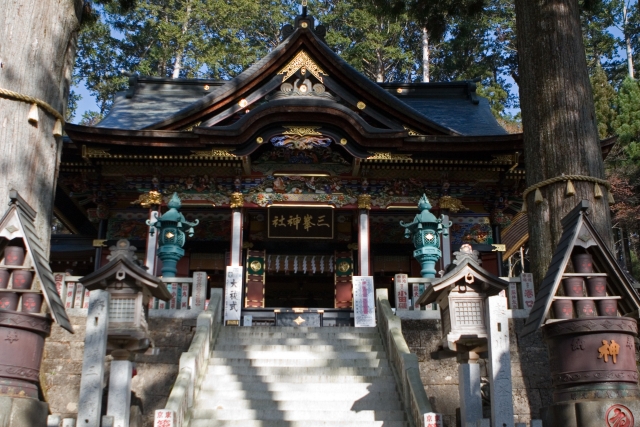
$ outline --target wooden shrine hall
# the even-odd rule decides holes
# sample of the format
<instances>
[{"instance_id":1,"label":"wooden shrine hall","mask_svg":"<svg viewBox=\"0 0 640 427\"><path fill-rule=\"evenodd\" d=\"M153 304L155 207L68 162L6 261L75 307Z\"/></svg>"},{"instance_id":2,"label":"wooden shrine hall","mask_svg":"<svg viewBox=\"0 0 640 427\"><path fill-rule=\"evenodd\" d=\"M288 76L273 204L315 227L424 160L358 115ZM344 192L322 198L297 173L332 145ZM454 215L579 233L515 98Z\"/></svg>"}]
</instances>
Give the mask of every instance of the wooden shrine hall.
<instances>
[{"instance_id":1,"label":"wooden shrine hall","mask_svg":"<svg viewBox=\"0 0 640 427\"><path fill-rule=\"evenodd\" d=\"M56 194L55 215L64 233L54 234L52 245L52 269L82 277L107 262L101 248L127 238L139 251L138 257L159 276L159 263L154 259L155 247L146 222L154 211L162 214L171 195L177 192L187 221L201 221L184 246L186 253L178 264L178 277L190 277L194 271L207 271L209 288L223 287L226 266L243 266L245 270L242 307L246 312L304 307L349 314L352 306L351 276L374 276L376 288L390 288L396 272L419 277L420 267L412 257L413 246L398 223L413 218L420 195L426 194L436 215L445 214L452 223L437 270L443 270L461 245L467 243L480 253L485 270L504 277L501 252L500 232L520 210L525 173L521 134L508 134L493 117L487 100L478 96L473 81L442 83L374 83L352 68L323 42L324 27L315 28L313 16L299 16L293 25L284 26L281 45L231 81L130 77L128 90L117 95L111 112L95 127L68 124Z\"/></svg>"}]
</instances>

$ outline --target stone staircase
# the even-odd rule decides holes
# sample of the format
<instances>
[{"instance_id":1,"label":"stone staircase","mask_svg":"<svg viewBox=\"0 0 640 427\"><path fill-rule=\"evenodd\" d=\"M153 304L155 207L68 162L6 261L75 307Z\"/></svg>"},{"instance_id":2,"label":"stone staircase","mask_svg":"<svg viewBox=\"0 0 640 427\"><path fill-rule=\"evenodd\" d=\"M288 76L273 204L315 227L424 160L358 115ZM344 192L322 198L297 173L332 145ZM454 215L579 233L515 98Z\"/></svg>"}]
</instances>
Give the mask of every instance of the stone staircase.
<instances>
[{"instance_id":1,"label":"stone staircase","mask_svg":"<svg viewBox=\"0 0 640 427\"><path fill-rule=\"evenodd\" d=\"M377 329L345 327L322 328L254 327L222 327L209 361L205 376L191 410L189 427L300 427L329 426L352 427L407 427L406 417L389 363Z\"/></svg>"}]
</instances>

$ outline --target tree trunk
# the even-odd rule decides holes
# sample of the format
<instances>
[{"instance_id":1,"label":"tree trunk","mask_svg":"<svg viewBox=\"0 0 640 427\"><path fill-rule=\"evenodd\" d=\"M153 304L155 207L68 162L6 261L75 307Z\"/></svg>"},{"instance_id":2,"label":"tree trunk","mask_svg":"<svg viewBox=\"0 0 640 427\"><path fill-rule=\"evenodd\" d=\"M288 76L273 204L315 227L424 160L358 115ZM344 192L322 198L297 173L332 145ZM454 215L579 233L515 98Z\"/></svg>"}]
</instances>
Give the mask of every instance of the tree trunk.
<instances>
[{"instance_id":1,"label":"tree trunk","mask_svg":"<svg viewBox=\"0 0 640 427\"><path fill-rule=\"evenodd\" d=\"M531 186L564 173L604 178L604 168L598 134L591 86L589 80L578 9L578 0L515 0L518 43L520 101L523 121L527 185ZM528 206L531 266L536 285L541 283L562 232L561 219L583 199L590 200L592 208L590 218L608 245L612 247L611 222L606 190L603 186L604 198L594 199L594 184L577 180L574 184L576 193L573 197L565 197L566 183L562 182L540 188L545 201L536 205L534 201L535 192L530 193L526 201Z\"/></svg>"},{"instance_id":2,"label":"tree trunk","mask_svg":"<svg viewBox=\"0 0 640 427\"><path fill-rule=\"evenodd\" d=\"M183 40L189 28L189 22L191 10L191 3L192 2L188 1L186 11L186 16L182 26L180 40L178 40L177 45L175 56L172 78L175 79L179 78L182 67L182 61L184 53L184 49Z\"/></svg>"},{"instance_id":3,"label":"tree trunk","mask_svg":"<svg viewBox=\"0 0 640 427\"><path fill-rule=\"evenodd\" d=\"M430 59L429 50L429 40L427 28L423 28L422 45L422 51L423 57L422 61L423 65L423 82L430 82L430 70L429 63Z\"/></svg>"},{"instance_id":4,"label":"tree trunk","mask_svg":"<svg viewBox=\"0 0 640 427\"><path fill-rule=\"evenodd\" d=\"M627 61L628 69L628 73L630 78L634 79L634 70L632 49L631 42L631 36L629 28L629 20L627 4L626 0L623 3L623 31L625 40Z\"/></svg>"},{"instance_id":5,"label":"tree trunk","mask_svg":"<svg viewBox=\"0 0 640 427\"><path fill-rule=\"evenodd\" d=\"M45 101L64 116L69 90L70 79L74 63L77 35L83 0L41 0L35 1L5 0L0 13L0 87ZM63 139L54 137L52 133L56 119L42 109L38 109L39 122L34 126L27 121L30 104L0 97L0 212L4 212L9 201L8 196L9 190L14 189L37 211L36 229L47 254L49 250L54 194Z\"/></svg>"}]
</instances>

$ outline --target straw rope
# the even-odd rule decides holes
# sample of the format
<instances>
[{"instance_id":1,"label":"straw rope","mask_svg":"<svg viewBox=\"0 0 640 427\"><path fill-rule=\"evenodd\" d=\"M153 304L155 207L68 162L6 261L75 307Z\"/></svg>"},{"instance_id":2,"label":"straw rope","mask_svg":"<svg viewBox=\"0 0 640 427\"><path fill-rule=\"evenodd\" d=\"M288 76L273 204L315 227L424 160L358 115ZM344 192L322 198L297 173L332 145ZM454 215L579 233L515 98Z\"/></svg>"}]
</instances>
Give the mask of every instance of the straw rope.
<instances>
[{"instance_id":1,"label":"straw rope","mask_svg":"<svg viewBox=\"0 0 640 427\"><path fill-rule=\"evenodd\" d=\"M536 191L536 197L535 199L536 203L542 202L542 197L539 193L539 189L551 184L562 182L568 182L567 187L571 188L571 192L567 191L567 195L573 195L573 186L571 181L582 181L594 183L596 187L595 192L596 199L602 197L601 191L599 190L598 185L604 186L607 190L609 194L609 203L614 203L610 190L611 190L611 185L607 180L596 178L590 176L576 175L563 175L548 179L540 182L527 188L523 193L523 211L526 211L527 203L526 201L527 197L531 192Z\"/></svg>"},{"instance_id":2,"label":"straw rope","mask_svg":"<svg viewBox=\"0 0 640 427\"><path fill-rule=\"evenodd\" d=\"M64 124L64 117L55 109L48 103L37 98L22 94L12 91L6 89L0 88L0 97L37 105L38 106L49 113Z\"/></svg>"}]
</instances>

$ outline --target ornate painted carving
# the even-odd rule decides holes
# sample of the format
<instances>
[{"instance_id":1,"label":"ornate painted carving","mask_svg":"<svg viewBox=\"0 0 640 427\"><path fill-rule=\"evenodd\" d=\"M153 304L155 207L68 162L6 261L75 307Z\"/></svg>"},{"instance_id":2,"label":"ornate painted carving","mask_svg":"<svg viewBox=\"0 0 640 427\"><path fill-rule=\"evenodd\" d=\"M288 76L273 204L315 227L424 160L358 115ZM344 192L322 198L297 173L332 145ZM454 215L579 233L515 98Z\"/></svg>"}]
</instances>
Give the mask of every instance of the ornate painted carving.
<instances>
[{"instance_id":1,"label":"ornate painted carving","mask_svg":"<svg viewBox=\"0 0 640 427\"><path fill-rule=\"evenodd\" d=\"M466 209L465 207L459 199L451 197L452 196L445 195L438 200L438 207L441 209L446 209L453 213L457 213L461 210Z\"/></svg>"},{"instance_id":2,"label":"ornate painted carving","mask_svg":"<svg viewBox=\"0 0 640 427\"><path fill-rule=\"evenodd\" d=\"M160 192L155 190L152 190L147 193L141 194L137 200L130 204L140 204L142 207L147 208L151 207L153 205L158 205L162 204L163 200L163 196Z\"/></svg>"},{"instance_id":3,"label":"ornate painted carving","mask_svg":"<svg viewBox=\"0 0 640 427\"><path fill-rule=\"evenodd\" d=\"M230 206L232 209L241 208L244 206L244 198L243 194L239 192L236 192L231 194L230 199Z\"/></svg>"},{"instance_id":4,"label":"ornate painted carving","mask_svg":"<svg viewBox=\"0 0 640 427\"><path fill-rule=\"evenodd\" d=\"M276 147L283 147L292 150L310 150L316 148L323 148L327 147L331 144L332 140L330 137L312 135L302 135L284 132L283 135L271 137L270 142Z\"/></svg>"},{"instance_id":5,"label":"ornate painted carving","mask_svg":"<svg viewBox=\"0 0 640 427\"><path fill-rule=\"evenodd\" d=\"M236 155L229 152L231 150L217 149L212 149L210 150L201 151L196 150L192 150L192 155L191 153L190 157L218 158L237 158Z\"/></svg>"},{"instance_id":6,"label":"ornate painted carving","mask_svg":"<svg viewBox=\"0 0 640 427\"><path fill-rule=\"evenodd\" d=\"M367 160L380 160L398 162L413 162L413 159L411 158L411 154L394 154L390 152L370 152L371 156L367 157L366 161Z\"/></svg>"},{"instance_id":7,"label":"ornate painted carving","mask_svg":"<svg viewBox=\"0 0 640 427\"><path fill-rule=\"evenodd\" d=\"M363 209L370 210L371 208L371 196L368 194L362 194L358 196L358 201L357 199L358 207L359 209Z\"/></svg>"},{"instance_id":8,"label":"ornate painted carving","mask_svg":"<svg viewBox=\"0 0 640 427\"><path fill-rule=\"evenodd\" d=\"M323 83L323 75L328 77L328 74L319 67L309 56L305 51L300 51L285 67L278 72L278 74L285 74L282 81L284 82L294 75L300 70L303 77L308 71L322 83Z\"/></svg>"}]
</instances>

